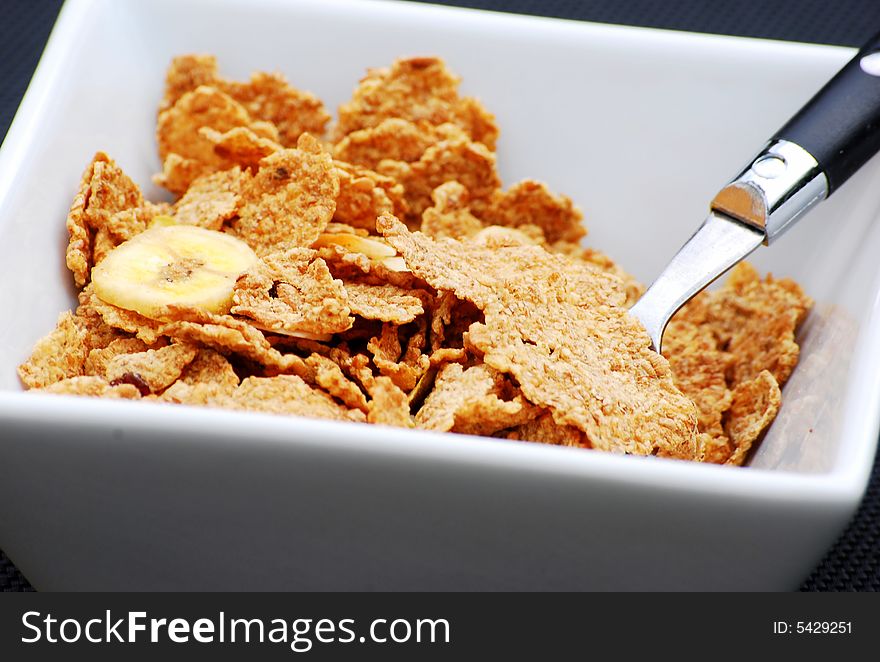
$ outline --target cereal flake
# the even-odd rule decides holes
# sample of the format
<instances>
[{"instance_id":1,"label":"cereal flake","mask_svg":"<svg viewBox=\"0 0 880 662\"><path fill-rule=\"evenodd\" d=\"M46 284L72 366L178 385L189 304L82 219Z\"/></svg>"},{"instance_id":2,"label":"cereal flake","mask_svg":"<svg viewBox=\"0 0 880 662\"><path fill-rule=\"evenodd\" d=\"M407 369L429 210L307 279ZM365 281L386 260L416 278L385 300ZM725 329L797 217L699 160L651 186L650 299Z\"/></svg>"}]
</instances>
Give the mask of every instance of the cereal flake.
<instances>
[{"instance_id":1,"label":"cereal flake","mask_svg":"<svg viewBox=\"0 0 880 662\"><path fill-rule=\"evenodd\" d=\"M368 405L367 419L369 423L407 428L412 428L414 424L410 411L408 396L388 377L380 376L371 383L370 392L371 399Z\"/></svg>"},{"instance_id":2,"label":"cereal flake","mask_svg":"<svg viewBox=\"0 0 880 662\"><path fill-rule=\"evenodd\" d=\"M83 375L84 365L89 351L86 342L87 329L80 319L68 311L59 316L56 328L36 344L31 355L18 369L21 381L29 388L42 388L67 378Z\"/></svg>"},{"instance_id":3,"label":"cereal flake","mask_svg":"<svg viewBox=\"0 0 880 662\"><path fill-rule=\"evenodd\" d=\"M220 230L226 221L236 215L245 178L240 168L236 166L229 170L204 175L195 180L186 192L174 206L174 218L177 223L197 226L213 230Z\"/></svg>"},{"instance_id":4,"label":"cereal flake","mask_svg":"<svg viewBox=\"0 0 880 662\"><path fill-rule=\"evenodd\" d=\"M560 241L577 242L587 233L582 223L583 215L568 197L551 193L545 184L531 180L525 180L514 185L507 191L495 190L490 202L481 215L483 222L488 225L515 227L526 225L533 225L541 228L548 243Z\"/></svg>"},{"instance_id":5,"label":"cereal flake","mask_svg":"<svg viewBox=\"0 0 880 662\"><path fill-rule=\"evenodd\" d=\"M781 391L775 378L769 370L762 370L755 379L740 383L733 391L731 405L727 415L726 430L735 449L726 464L741 465L755 441L776 416L781 403Z\"/></svg>"},{"instance_id":6,"label":"cereal flake","mask_svg":"<svg viewBox=\"0 0 880 662\"><path fill-rule=\"evenodd\" d=\"M449 238L458 239L470 237L476 235L483 227L482 221L470 213L468 190L457 181L449 181L437 187L432 193L433 206L426 208L422 215L421 232L433 238Z\"/></svg>"},{"instance_id":7,"label":"cereal flake","mask_svg":"<svg viewBox=\"0 0 880 662\"><path fill-rule=\"evenodd\" d=\"M141 397L140 391L133 385L124 383L115 385L98 376L77 376L66 378L41 389L42 392L65 395L130 399L136 399Z\"/></svg>"},{"instance_id":8,"label":"cereal flake","mask_svg":"<svg viewBox=\"0 0 880 662\"><path fill-rule=\"evenodd\" d=\"M279 151L262 160L257 174L244 185L242 192L242 203L238 218L231 223L232 230L260 255L276 251L284 247L309 246L315 241L333 217L339 192L339 182L330 157L313 137L305 133L300 139L297 148Z\"/></svg>"},{"instance_id":9,"label":"cereal flake","mask_svg":"<svg viewBox=\"0 0 880 662\"><path fill-rule=\"evenodd\" d=\"M169 386L179 378L185 366L196 357L197 347L187 343L175 343L161 348L133 354L119 354L108 361L106 368L106 378L112 385L121 384L131 384L137 387L144 396L150 393L159 393Z\"/></svg>"},{"instance_id":10,"label":"cereal flake","mask_svg":"<svg viewBox=\"0 0 880 662\"><path fill-rule=\"evenodd\" d=\"M424 312L424 302L428 296L424 291L407 289L388 284L377 285L349 282L345 284L345 289L352 314L367 319L389 322L399 325L411 322Z\"/></svg>"},{"instance_id":11,"label":"cereal flake","mask_svg":"<svg viewBox=\"0 0 880 662\"><path fill-rule=\"evenodd\" d=\"M245 378L224 404L234 408L275 414L294 415L312 418L321 418L344 421L365 421L365 415L359 409L349 409L339 404L328 394L310 386L297 375L279 375L274 377L249 377Z\"/></svg>"},{"instance_id":12,"label":"cereal flake","mask_svg":"<svg viewBox=\"0 0 880 662\"><path fill-rule=\"evenodd\" d=\"M351 101L339 107L336 133L337 141L356 130L377 126L389 118L399 118L413 122L423 121L435 125L451 122L461 127L472 138L493 149L499 132L492 116L476 99L461 99L458 94L459 79L448 70L442 60L432 57L417 57L396 60L390 68L371 69L355 91Z\"/></svg>"},{"instance_id":13,"label":"cereal flake","mask_svg":"<svg viewBox=\"0 0 880 662\"><path fill-rule=\"evenodd\" d=\"M66 253L67 266L73 274L77 286L82 287L88 282L91 268L94 264L95 234L100 231L104 232L102 253L106 252L106 245L115 246L116 242L112 240L106 227L114 215L120 212L143 206L144 202L140 189L104 152L98 152L83 174L78 192L74 198L68 214L66 224L69 235L69 242Z\"/></svg>"},{"instance_id":14,"label":"cereal flake","mask_svg":"<svg viewBox=\"0 0 880 662\"><path fill-rule=\"evenodd\" d=\"M261 329L275 333L303 332L309 334L334 334L350 328L353 322L348 297L342 282L333 278L325 262L309 249L295 248L287 251L267 255L254 267L240 276L234 288L232 314L246 317Z\"/></svg>"}]
</instances>

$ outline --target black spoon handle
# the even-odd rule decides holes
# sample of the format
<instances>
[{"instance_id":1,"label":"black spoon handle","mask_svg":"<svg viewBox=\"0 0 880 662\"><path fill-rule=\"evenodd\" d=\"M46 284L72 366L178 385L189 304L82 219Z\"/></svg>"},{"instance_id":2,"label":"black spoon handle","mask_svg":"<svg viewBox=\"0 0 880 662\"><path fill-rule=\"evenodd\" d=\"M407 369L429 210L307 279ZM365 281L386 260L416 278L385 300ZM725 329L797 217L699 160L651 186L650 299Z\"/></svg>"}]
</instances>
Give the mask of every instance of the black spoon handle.
<instances>
[{"instance_id":1,"label":"black spoon handle","mask_svg":"<svg viewBox=\"0 0 880 662\"><path fill-rule=\"evenodd\" d=\"M836 190L880 149L880 32L870 39L854 58L846 65L775 134L774 139L785 140L801 146L815 158L828 180L828 196Z\"/></svg>"}]
</instances>

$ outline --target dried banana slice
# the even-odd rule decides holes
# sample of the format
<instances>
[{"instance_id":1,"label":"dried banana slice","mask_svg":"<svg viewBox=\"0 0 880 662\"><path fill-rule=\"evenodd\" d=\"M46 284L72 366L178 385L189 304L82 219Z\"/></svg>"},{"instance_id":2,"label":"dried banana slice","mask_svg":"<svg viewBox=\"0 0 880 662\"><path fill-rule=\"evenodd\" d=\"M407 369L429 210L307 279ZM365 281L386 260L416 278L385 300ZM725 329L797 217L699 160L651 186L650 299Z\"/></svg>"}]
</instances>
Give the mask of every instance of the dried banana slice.
<instances>
[{"instance_id":1,"label":"dried banana slice","mask_svg":"<svg viewBox=\"0 0 880 662\"><path fill-rule=\"evenodd\" d=\"M383 241L376 238L357 235L350 233L322 233L311 246L318 249L326 247L338 246L347 251L360 253L384 266L391 271L403 273L410 273L403 258L398 255L395 249Z\"/></svg>"},{"instance_id":2,"label":"dried banana slice","mask_svg":"<svg viewBox=\"0 0 880 662\"><path fill-rule=\"evenodd\" d=\"M136 312L153 319L161 318L163 310L170 306L190 307L213 313L222 314L228 312L232 301L233 288L239 275L255 264L258 258L247 244L227 234L194 226L178 225L160 226L149 229L111 251L103 261L92 270L92 280L95 294L105 302Z\"/></svg>"},{"instance_id":3,"label":"dried banana slice","mask_svg":"<svg viewBox=\"0 0 880 662\"><path fill-rule=\"evenodd\" d=\"M379 260L396 256L397 251L385 242L378 239L365 237L349 233L322 233L313 244L313 248L321 248L334 245L338 245L349 251L361 253L370 258Z\"/></svg>"}]
</instances>

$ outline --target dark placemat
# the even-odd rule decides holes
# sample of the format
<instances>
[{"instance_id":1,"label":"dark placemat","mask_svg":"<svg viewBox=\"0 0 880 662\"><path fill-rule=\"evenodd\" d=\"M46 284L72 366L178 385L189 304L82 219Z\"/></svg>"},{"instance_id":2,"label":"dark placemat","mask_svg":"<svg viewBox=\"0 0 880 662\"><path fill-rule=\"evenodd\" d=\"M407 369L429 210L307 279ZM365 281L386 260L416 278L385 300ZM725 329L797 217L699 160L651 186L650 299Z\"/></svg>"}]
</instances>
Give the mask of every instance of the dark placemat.
<instances>
[{"instance_id":1,"label":"dark placemat","mask_svg":"<svg viewBox=\"0 0 880 662\"><path fill-rule=\"evenodd\" d=\"M880 28L880 3L876 0L688 0L519 0L442 1L436 3L564 18L724 34L854 46L859 45ZM866 496L851 524L819 565L803 583L802 591L867 591L880 589L880 461L878 457ZM61 3L56 0L6 0L0 25L0 135L4 136L29 81ZM0 591L22 591L33 590L4 553L0 550Z\"/></svg>"}]
</instances>

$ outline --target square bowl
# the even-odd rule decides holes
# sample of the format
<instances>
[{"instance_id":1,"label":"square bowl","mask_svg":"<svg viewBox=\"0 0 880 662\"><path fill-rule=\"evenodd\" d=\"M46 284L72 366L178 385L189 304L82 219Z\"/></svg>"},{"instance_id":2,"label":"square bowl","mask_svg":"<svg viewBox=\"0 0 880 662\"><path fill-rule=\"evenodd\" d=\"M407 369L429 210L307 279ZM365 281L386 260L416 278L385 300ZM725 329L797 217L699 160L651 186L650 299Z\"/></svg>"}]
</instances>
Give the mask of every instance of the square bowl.
<instances>
[{"instance_id":1,"label":"square bowl","mask_svg":"<svg viewBox=\"0 0 880 662\"><path fill-rule=\"evenodd\" d=\"M506 184L532 176L573 197L586 213L590 241L648 282L702 219L711 194L853 53L847 49L579 23L382 1L181 0L68 0L0 154L0 310L0 544L38 589L794 589L850 518L866 486L876 445L880 402L880 291L877 162L872 162L782 241L756 254L757 267L797 279L818 303L800 334L802 362L786 386L782 410L747 468L721 467L522 443L246 413L22 393L15 368L76 298L64 265L64 217L83 167L98 148L109 152L153 200L163 195L148 179L160 168L152 134L166 66L173 54L215 52L225 75L244 79L252 70L278 70L334 108L348 97L366 67L385 65L400 55L439 54L499 119L499 169Z\"/></svg>"}]
</instances>

